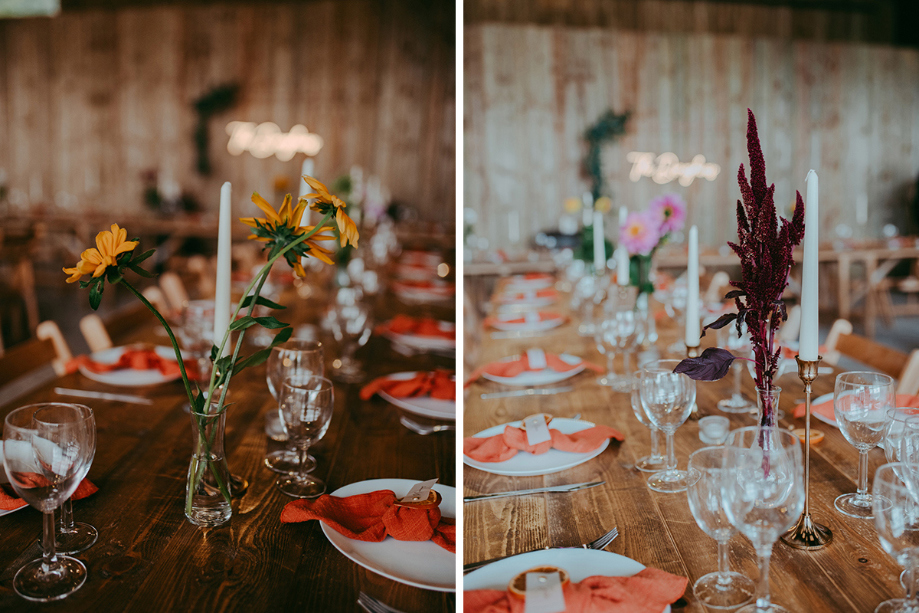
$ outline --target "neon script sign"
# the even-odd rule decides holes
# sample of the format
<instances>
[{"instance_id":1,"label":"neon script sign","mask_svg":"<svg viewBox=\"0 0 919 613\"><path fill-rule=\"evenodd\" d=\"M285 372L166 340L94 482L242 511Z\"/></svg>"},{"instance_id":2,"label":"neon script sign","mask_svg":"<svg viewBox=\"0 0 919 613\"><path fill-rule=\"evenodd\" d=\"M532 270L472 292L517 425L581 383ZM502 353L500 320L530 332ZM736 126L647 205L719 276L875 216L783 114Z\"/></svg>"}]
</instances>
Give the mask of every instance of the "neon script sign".
<instances>
[{"instance_id":1,"label":"neon script sign","mask_svg":"<svg viewBox=\"0 0 919 613\"><path fill-rule=\"evenodd\" d=\"M657 156L650 152L638 152L634 151L627 154L626 159L632 166L629 176L632 182L637 182L643 177L649 177L656 183L663 185L677 179L681 186L689 186L697 178L713 181L721 171L721 166L706 161L705 157L700 154L695 155L691 162L685 163L680 162L678 156L671 152L663 153Z\"/></svg>"},{"instance_id":2,"label":"neon script sign","mask_svg":"<svg viewBox=\"0 0 919 613\"><path fill-rule=\"evenodd\" d=\"M226 131L230 138L227 145L227 151L236 157L246 151L257 158L263 159L275 155L279 161L289 161L296 153L301 152L309 156L315 156L321 149L324 143L323 139L318 135L310 132L305 126L299 124L292 127L289 132L283 134L277 124L270 122L261 123L234 121L226 125Z\"/></svg>"}]
</instances>

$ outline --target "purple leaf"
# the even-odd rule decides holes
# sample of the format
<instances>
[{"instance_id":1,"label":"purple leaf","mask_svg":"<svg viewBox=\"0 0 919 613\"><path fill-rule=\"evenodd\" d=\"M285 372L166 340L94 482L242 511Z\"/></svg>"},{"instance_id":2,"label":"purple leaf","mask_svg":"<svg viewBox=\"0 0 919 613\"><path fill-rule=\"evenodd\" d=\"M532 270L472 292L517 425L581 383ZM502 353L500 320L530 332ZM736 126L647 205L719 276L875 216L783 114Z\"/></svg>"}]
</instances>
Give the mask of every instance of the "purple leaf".
<instances>
[{"instance_id":1,"label":"purple leaf","mask_svg":"<svg viewBox=\"0 0 919 613\"><path fill-rule=\"evenodd\" d=\"M736 319L737 315L736 313L725 313L713 322L705 326L705 329L720 329L724 327Z\"/></svg>"},{"instance_id":2,"label":"purple leaf","mask_svg":"<svg viewBox=\"0 0 919 613\"><path fill-rule=\"evenodd\" d=\"M746 292L742 290L735 289L735 290L730 291L723 297L726 299L731 299L747 295Z\"/></svg>"},{"instance_id":3,"label":"purple leaf","mask_svg":"<svg viewBox=\"0 0 919 613\"><path fill-rule=\"evenodd\" d=\"M720 380L727 374L733 361L737 358L727 350L719 348L706 348L698 358L688 358L681 361L672 372L685 374L693 380L710 381Z\"/></svg>"}]
</instances>

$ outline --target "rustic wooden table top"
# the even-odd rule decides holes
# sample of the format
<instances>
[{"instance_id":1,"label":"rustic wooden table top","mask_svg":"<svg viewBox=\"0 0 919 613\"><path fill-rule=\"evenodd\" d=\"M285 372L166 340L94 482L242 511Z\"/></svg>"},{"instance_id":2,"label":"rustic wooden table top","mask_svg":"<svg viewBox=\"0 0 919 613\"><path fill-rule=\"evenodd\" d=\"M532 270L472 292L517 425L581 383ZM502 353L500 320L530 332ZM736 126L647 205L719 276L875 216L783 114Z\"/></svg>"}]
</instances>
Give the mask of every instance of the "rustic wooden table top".
<instances>
[{"instance_id":1,"label":"rustic wooden table top","mask_svg":"<svg viewBox=\"0 0 919 613\"><path fill-rule=\"evenodd\" d=\"M587 370L570 380L575 391L555 395L482 400L480 394L507 388L482 380L469 386L465 394L464 433L468 435L542 411L562 418L581 413L584 420L609 425L625 433L625 442L613 442L600 456L569 470L544 476L504 477L464 466L464 496L605 479L605 485L573 493L533 495L472 502L464 504L464 563L468 563L550 546L578 546L617 526L621 535L606 549L690 579L688 590L674 608L689 611L706 611L693 595L691 585L701 576L717 569L716 543L698 527L690 511L685 493L667 494L652 492L646 485L646 475L633 468L637 459L649 453L650 433L632 414L629 395L597 385L597 375ZM856 490L858 453L835 428L814 420L813 425L827 435L821 445L812 447L810 497L812 518L833 530L833 542L822 550L809 552L793 549L781 543L774 545L770 575L772 600L792 611L812 612L871 611L883 600L903 597L898 578L902 568L882 550L872 521L845 517L834 509L835 497ZM578 337L576 320L542 336L495 340L490 329L481 334L479 365L538 346L555 353L566 352L605 365L592 339ZM783 389L780 406L787 415L780 425L803 427L804 419L791 419L792 410L804 398L803 385L795 372L777 379ZM697 402L701 415L722 414L716 407L717 401L730 395L731 375L719 382L697 382ZM749 541L737 534L730 542L731 568L758 580L757 558ZM685 469L689 454L706 445L700 441L698 421L690 420L680 427L674 439L679 468ZM674 325L665 318L658 321L659 347L665 347L676 338ZM835 375L821 374L814 383L814 398L833 390ZM886 460L882 449L869 452L869 478ZM728 414L732 428L754 425L754 418ZM744 373L744 394L754 400L752 379ZM565 302L551 306L551 310L566 310Z\"/></svg>"},{"instance_id":2,"label":"rustic wooden table top","mask_svg":"<svg viewBox=\"0 0 919 613\"><path fill-rule=\"evenodd\" d=\"M84 587L61 601L42 606L49 611L362 611L356 602L360 590L406 612L455 611L455 595L406 586L362 568L338 552L321 532L319 521L281 525L279 515L289 499L273 485L277 476L263 465L264 455L282 446L265 437L264 414L277 408L267 388L264 366L251 368L234 377L229 396L233 404L227 417L226 446L230 470L247 478L251 485L241 498L234 500L232 520L224 527L204 529L193 526L184 518L183 505L191 446L191 421L182 408L186 401L180 381L146 389L114 389L74 373L16 399L0 398L0 417L17 406L43 401L84 402L93 408L97 419L97 451L88 478L101 488L97 494L74 503L74 518L97 526L100 540L88 550L76 555L90 570ZM358 395L360 386L335 383L336 407L328 434L309 451L319 460L315 474L327 482L329 492L348 484L375 478L440 479L441 484L455 486L455 438L452 432L419 437L400 425L398 410L377 397L363 402ZM0 518L0 611L32 611L38 606L17 596L12 589L12 576L26 562L40 556L41 513L30 507ZM361 352L371 377L400 371L453 368L454 360L423 355L407 357L394 352L388 341L375 335ZM139 394L155 400L152 406L64 398L53 393L53 386ZM406 306L386 298L375 314L377 322L397 311L453 319L453 310ZM168 345L165 335L154 327L144 327L115 342L144 340ZM86 294L74 288L74 300L87 300ZM327 348L327 363L336 356Z\"/></svg>"}]
</instances>

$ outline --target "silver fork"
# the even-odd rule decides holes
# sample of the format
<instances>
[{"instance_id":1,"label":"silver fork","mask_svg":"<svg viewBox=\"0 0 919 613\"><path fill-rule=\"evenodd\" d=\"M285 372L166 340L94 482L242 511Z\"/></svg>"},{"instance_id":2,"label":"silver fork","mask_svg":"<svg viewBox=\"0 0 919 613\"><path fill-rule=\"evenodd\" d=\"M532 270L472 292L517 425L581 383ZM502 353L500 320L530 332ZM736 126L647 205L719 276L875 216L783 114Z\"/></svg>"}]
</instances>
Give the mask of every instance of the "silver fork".
<instances>
[{"instance_id":1,"label":"silver fork","mask_svg":"<svg viewBox=\"0 0 919 613\"><path fill-rule=\"evenodd\" d=\"M402 612L389 606L373 597L368 595L364 592L360 592L357 602L363 609L369 613L402 613Z\"/></svg>"},{"instance_id":2,"label":"silver fork","mask_svg":"<svg viewBox=\"0 0 919 613\"><path fill-rule=\"evenodd\" d=\"M417 422L405 416L400 417L401 424L410 430L420 435L427 435L433 433L445 431L454 431L457 427L453 424L442 424L428 425Z\"/></svg>"},{"instance_id":3,"label":"silver fork","mask_svg":"<svg viewBox=\"0 0 919 613\"><path fill-rule=\"evenodd\" d=\"M615 527L594 540L573 548L578 548L600 550L604 549L619 535L618 528ZM504 556L478 562L464 565L463 570L464 574L482 567L486 565L512 556ZM568 549L568 547L546 547L540 550L533 550L536 551L555 549ZM531 553L529 552L522 552L513 556Z\"/></svg>"}]
</instances>

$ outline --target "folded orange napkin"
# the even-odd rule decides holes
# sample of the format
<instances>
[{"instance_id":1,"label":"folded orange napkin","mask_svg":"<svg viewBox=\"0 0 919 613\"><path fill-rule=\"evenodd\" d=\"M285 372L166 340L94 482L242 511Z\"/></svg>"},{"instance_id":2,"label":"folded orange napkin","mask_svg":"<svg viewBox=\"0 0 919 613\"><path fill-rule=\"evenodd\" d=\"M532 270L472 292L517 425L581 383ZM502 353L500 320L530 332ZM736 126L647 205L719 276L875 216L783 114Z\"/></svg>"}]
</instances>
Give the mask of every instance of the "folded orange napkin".
<instances>
[{"instance_id":1,"label":"folded orange napkin","mask_svg":"<svg viewBox=\"0 0 919 613\"><path fill-rule=\"evenodd\" d=\"M68 372L76 372L80 365L95 373L103 373L126 369L141 370L159 370L163 376L170 377L180 375L180 369L178 363L173 359L163 358L154 349L146 348L130 348L125 350L118 360L112 363L104 363L95 361L85 355L78 356L69 361L66 367ZM186 371L194 378L193 373L197 372L195 361L190 359L184 360Z\"/></svg>"},{"instance_id":2,"label":"folded orange napkin","mask_svg":"<svg viewBox=\"0 0 919 613\"><path fill-rule=\"evenodd\" d=\"M386 376L377 378L361 389L360 396L363 400L368 400L375 394L382 391L396 398L417 397L427 396L438 399L447 400L455 400L456 394L456 389L452 371L442 370L437 370L433 372L422 372L407 380L397 380Z\"/></svg>"},{"instance_id":3,"label":"folded orange napkin","mask_svg":"<svg viewBox=\"0 0 919 613\"><path fill-rule=\"evenodd\" d=\"M9 511L17 509L27 505L28 503L18 497L9 495L0 487L0 510ZM72 499L76 500L87 497L98 491L99 488L85 478L79 485L72 496ZM33 474L29 480L37 487L47 483L47 479L41 475Z\"/></svg>"},{"instance_id":4,"label":"folded orange napkin","mask_svg":"<svg viewBox=\"0 0 919 613\"><path fill-rule=\"evenodd\" d=\"M378 332L382 333L389 332L397 334L404 334L420 336L444 338L451 340L455 340L456 336L455 329L442 329L439 321L432 318L415 318L404 315L398 315L388 322L378 327Z\"/></svg>"},{"instance_id":5,"label":"folded orange napkin","mask_svg":"<svg viewBox=\"0 0 919 613\"><path fill-rule=\"evenodd\" d=\"M515 377L526 371L538 371L530 367L528 358L525 354L516 360L492 362L474 370L466 381L467 386L486 373L498 377ZM567 372L582 366L600 373L604 372L602 367L583 360L574 364L563 361L558 355L546 352L545 357L548 368L557 372Z\"/></svg>"},{"instance_id":6,"label":"folded orange napkin","mask_svg":"<svg viewBox=\"0 0 919 613\"><path fill-rule=\"evenodd\" d=\"M811 410L812 414L818 414L835 422L834 407L834 398L818 404L811 404ZM919 396L896 394L896 407L908 407L919 408ZM806 410L806 404L799 404L794 410L794 418L805 418Z\"/></svg>"},{"instance_id":7,"label":"folded orange napkin","mask_svg":"<svg viewBox=\"0 0 919 613\"><path fill-rule=\"evenodd\" d=\"M595 450L608 439L613 438L619 441L624 440L624 435L616 429L603 425L598 425L570 434L565 434L555 429L550 429L551 440L532 446L528 444L527 436L524 429L508 425L502 434L484 438L470 437L465 438L463 445L465 455L479 462L502 462L514 457L520 450L536 455L543 454L552 448L567 452L584 453Z\"/></svg>"},{"instance_id":8,"label":"folded orange napkin","mask_svg":"<svg viewBox=\"0 0 919 613\"><path fill-rule=\"evenodd\" d=\"M292 523L317 519L348 538L370 542L379 542L390 536L397 540L408 541L431 541L455 554L456 525L451 518L442 518L439 506L412 508L394 505L398 498L391 490L379 490L373 492L346 497L323 495L314 500L295 500L285 506L280 517L281 523Z\"/></svg>"},{"instance_id":9,"label":"folded orange napkin","mask_svg":"<svg viewBox=\"0 0 919 613\"><path fill-rule=\"evenodd\" d=\"M679 599L686 589L689 580L655 568L646 568L632 577L616 577L596 576L588 577L578 583L568 583L563 586L563 591L567 613L659 613L668 605ZM464 613L522 613L525 609L525 600L500 590L474 590L464 592Z\"/></svg>"},{"instance_id":10,"label":"folded orange napkin","mask_svg":"<svg viewBox=\"0 0 919 613\"><path fill-rule=\"evenodd\" d=\"M526 317L523 315L515 318L509 319L491 316L484 319L483 323L485 327L493 327L496 323L519 324L527 323ZM539 322L563 318L565 317L558 313L552 312L537 312Z\"/></svg>"}]
</instances>

